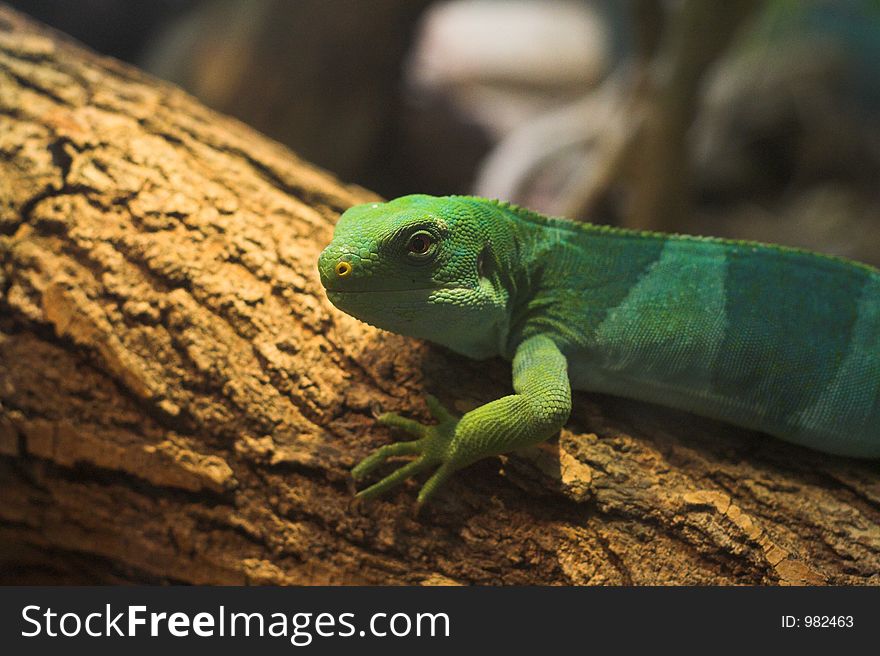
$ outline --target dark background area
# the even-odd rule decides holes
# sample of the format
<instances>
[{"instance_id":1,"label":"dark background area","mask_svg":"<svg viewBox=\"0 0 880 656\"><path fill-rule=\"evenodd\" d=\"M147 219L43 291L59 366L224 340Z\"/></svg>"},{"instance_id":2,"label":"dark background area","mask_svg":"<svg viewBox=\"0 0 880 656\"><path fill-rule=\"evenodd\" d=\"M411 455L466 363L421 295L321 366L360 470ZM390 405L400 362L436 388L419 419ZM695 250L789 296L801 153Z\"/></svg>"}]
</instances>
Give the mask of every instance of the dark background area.
<instances>
[{"instance_id":1,"label":"dark background area","mask_svg":"<svg viewBox=\"0 0 880 656\"><path fill-rule=\"evenodd\" d=\"M880 184L880 4L874 0L697 2L540 0L300 0L292 3L281 0L15 0L10 4L104 53L133 63L188 90L213 108L233 115L287 145L304 158L388 197L410 193L473 193L508 199L547 213L630 226L782 242L880 264Z\"/></svg>"}]
</instances>

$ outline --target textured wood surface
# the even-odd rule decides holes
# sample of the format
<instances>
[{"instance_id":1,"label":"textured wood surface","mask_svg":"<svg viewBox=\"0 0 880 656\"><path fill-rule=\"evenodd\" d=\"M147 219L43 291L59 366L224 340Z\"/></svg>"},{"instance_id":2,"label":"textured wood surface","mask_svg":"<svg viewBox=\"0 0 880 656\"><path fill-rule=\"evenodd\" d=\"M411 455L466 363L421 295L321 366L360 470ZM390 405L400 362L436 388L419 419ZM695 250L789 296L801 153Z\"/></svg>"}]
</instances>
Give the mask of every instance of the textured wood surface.
<instances>
[{"instance_id":1,"label":"textured wood surface","mask_svg":"<svg viewBox=\"0 0 880 656\"><path fill-rule=\"evenodd\" d=\"M340 210L374 196L341 183L241 124L209 111L182 92L114 61L96 56L7 9L0 8L0 577L5 582L72 582L541 584L880 583L880 466L820 455L753 433L652 406L578 393L574 415L559 439L524 454L481 462L458 474L419 516L413 514L415 482L370 505L353 503L348 469L375 447L398 437L373 422L377 408L427 417L421 395L430 391L461 412L509 390L509 364L471 362L430 346L369 328L331 308L321 291L314 264Z\"/></svg>"}]
</instances>

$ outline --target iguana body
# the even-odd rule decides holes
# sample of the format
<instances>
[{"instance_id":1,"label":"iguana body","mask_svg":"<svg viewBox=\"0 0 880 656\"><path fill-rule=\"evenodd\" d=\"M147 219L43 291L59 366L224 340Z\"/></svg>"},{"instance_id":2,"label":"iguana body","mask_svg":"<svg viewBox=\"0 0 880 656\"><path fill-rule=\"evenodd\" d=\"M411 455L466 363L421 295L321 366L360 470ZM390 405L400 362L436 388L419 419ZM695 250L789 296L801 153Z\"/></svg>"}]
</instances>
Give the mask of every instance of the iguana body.
<instances>
[{"instance_id":1,"label":"iguana body","mask_svg":"<svg viewBox=\"0 0 880 656\"><path fill-rule=\"evenodd\" d=\"M548 218L511 205L465 196L440 198L420 195L350 208L340 219L332 242L320 256L319 270L330 300L343 311L380 328L433 341L475 359L500 355L513 361L513 394L480 407L457 419L429 399L439 425L428 427L392 414L380 419L413 433L419 439L383 447L353 470L361 478L391 455L414 454L417 459L361 493L374 496L422 469L439 466L420 493L421 502L453 471L479 459L545 440L561 428L571 410L570 388L602 392L654 402L755 429L824 452L859 457L880 457L880 271L865 265L785 247L727 240L639 232Z\"/></svg>"}]
</instances>

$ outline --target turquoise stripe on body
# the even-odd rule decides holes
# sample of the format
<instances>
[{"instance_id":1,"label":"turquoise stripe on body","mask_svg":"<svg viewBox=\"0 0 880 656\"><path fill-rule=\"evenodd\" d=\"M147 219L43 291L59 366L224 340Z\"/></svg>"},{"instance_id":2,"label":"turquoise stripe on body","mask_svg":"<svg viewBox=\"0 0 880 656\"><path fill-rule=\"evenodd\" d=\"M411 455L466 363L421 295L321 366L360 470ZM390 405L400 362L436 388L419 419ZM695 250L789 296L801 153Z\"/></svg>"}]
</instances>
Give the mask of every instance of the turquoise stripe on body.
<instances>
[{"instance_id":1,"label":"turquoise stripe on body","mask_svg":"<svg viewBox=\"0 0 880 656\"><path fill-rule=\"evenodd\" d=\"M618 306L609 311L595 333L597 346L604 354L605 370L642 379L662 381L664 387L693 390L709 389L715 362L725 336L727 323L724 298L726 260L722 249L708 244L696 250L693 242L672 239L666 241L659 259L645 272Z\"/></svg>"},{"instance_id":2,"label":"turquoise stripe on body","mask_svg":"<svg viewBox=\"0 0 880 656\"><path fill-rule=\"evenodd\" d=\"M880 276L871 276L865 285L857 306L857 317L846 355L833 378L813 404L795 416L796 422L804 428L803 436L805 444L831 451L835 451L835 441L842 442L846 453L852 453L853 448L862 445L866 455L880 455Z\"/></svg>"},{"instance_id":3,"label":"turquoise stripe on body","mask_svg":"<svg viewBox=\"0 0 880 656\"><path fill-rule=\"evenodd\" d=\"M569 353L591 348L593 333L605 319L631 292L634 283L660 259L667 240L660 238L643 238L591 233L592 228L574 225L568 229L546 229L526 224L520 240L523 250L523 259L529 262L528 269L536 280L550 284L535 288L528 284L524 286L525 302L514 311L514 324L519 330L512 331L513 342L540 334L556 335ZM518 327L519 314L527 323Z\"/></svg>"},{"instance_id":4,"label":"turquoise stripe on body","mask_svg":"<svg viewBox=\"0 0 880 656\"><path fill-rule=\"evenodd\" d=\"M811 441L812 426L803 425L803 418L832 387L850 349L857 321L859 300L869 276L867 271L809 255L766 250L760 247L737 247L728 249L728 272L724 296L729 325L715 368L713 391L724 397L741 399L746 405L751 422L770 432L800 443ZM827 450L827 435L814 440Z\"/></svg>"}]
</instances>

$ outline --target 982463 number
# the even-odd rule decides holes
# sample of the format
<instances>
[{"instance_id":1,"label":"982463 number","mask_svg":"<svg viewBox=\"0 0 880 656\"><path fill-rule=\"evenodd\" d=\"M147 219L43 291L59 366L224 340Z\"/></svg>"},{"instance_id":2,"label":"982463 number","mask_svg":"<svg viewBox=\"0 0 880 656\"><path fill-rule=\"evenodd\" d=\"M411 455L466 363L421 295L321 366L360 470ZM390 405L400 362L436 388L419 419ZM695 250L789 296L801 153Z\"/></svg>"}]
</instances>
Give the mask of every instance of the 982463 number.
<instances>
[{"instance_id":1,"label":"982463 number","mask_svg":"<svg viewBox=\"0 0 880 656\"><path fill-rule=\"evenodd\" d=\"M854 626L854 620L853 616L821 616L803 616L803 625L807 628L850 628Z\"/></svg>"}]
</instances>

